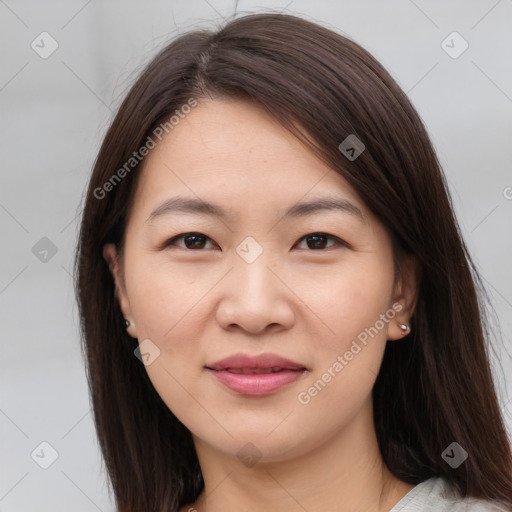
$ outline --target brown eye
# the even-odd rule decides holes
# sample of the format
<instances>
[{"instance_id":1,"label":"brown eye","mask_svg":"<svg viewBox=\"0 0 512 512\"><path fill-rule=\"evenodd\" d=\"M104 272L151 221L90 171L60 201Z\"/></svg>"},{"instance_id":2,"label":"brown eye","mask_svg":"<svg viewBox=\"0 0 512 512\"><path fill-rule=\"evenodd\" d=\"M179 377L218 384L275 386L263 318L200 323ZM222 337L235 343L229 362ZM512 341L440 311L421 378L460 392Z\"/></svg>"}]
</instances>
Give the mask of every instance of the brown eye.
<instances>
[{"instance_id":1,"label":"brown eye","mask_svg":"<svg viewBox=\"0 0 512 512\"><path fill-rule=\"evenodd\" d=\"M332 247L334 245L346 245L346 243L334 236L323 233L311 233L301 238L299 241L305 240L309 249L320 250ZM328 240L334 241L333 245L326 247L326 246Z\"/></svg>"},{"instance_id":2,"label":"brown eye","mask_svg":"<svg viewBox=\"0 0 512 512\"><path fill-rule=\"evenodd\" d=\"M199 250L204 249L207 241L210 240L207 236L200 233L185 233L174 237L165 242L164 247L176 246L191 250ZM180 246L176 244L176 241L181 240L182 238L185 246Z\"/></svg>"}]
</instances>

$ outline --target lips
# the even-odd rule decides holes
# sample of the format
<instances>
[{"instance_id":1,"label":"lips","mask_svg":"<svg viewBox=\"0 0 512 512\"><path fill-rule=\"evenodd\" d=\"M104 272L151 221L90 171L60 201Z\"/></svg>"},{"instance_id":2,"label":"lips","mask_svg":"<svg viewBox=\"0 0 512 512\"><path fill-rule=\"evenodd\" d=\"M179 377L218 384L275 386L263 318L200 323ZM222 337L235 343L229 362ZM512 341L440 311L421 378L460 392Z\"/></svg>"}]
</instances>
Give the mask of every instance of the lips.
<instances>
[{"instance_id":1,"label":"lips","mask_svg":"<svg viewBox=\"0 0 512 512\"><path fill-rule=\"evenodd\" d=\"M259 374L274 373L279 372L285 369L286 368L278 367L274 367L270 368L253 369L245 368L233 368L225 369L228 371L232 373L247 374Z\"/></svg>"},{"instance_id":2,"label":"lips","mask_svg":"<svg viewBox=\"0 0 512 512\"><path fill-rule=\"evenodd\" d=\"M306 369L304 365L274 354L261 354L257 356L251 356L244 354L235 354L216 362L208 365L205 367L215 370L270 370L274 369L279 370L295 370Z\"/></svg>"},{"instance_id":3,"label":"lips","mask_svg":"<svg viewBox=\"0 0 512 512\"><path fill-rule=\"evenodd\" d=\"M211 373L225 386L239 394L258 396L270 394L299 379L307 369L304 365L274 354L263 354L256 356L251 356L244 354L237 354L208 365L204 367Z\"/></svg>"}]
</instances>

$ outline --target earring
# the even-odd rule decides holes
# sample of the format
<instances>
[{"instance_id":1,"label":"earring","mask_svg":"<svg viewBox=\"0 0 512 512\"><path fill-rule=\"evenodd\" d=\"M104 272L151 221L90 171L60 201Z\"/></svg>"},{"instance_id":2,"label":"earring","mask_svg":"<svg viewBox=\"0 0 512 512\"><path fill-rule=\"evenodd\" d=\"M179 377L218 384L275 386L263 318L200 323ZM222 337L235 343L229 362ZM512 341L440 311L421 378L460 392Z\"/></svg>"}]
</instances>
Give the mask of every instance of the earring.
<instances>
[{"instance_id":1,"label":"earring","mask_svg":"<svg viewBox=\"0 0 512 512\"><path fill-rule=\"evenodd\" d=\"M399 323L399 326L402 331L402 336L406 335L410 328L409 326L405 324Z\"/></svg>"},{"instance_id":2,"label":"earring","mask_svg":"<svg viewBox=\"0 0 512 512\"><path fill-rule=\"evenodd\" d=\"M130 323L126 318L125 320L125 326L127 329L130 325Z\"/></svg>"}]
</instances>

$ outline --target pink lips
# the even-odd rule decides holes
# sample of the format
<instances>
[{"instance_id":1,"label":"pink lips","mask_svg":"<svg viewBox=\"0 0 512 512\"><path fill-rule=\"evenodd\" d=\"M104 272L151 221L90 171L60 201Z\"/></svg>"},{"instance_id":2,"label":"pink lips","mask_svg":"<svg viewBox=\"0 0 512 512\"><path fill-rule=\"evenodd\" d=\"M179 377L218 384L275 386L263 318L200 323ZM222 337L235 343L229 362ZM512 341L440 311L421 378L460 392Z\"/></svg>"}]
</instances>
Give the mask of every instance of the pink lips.
<instances>
[{"instance_id":1,"label":"pink lips","mask_svg":"<svg viewBox=\"0 0 512 512\"><path fill-rule=\"evenodd\" d=\"M213 374L219 381L230 389L240 394L258 396L270 394L300 378L306 369L303 365L274 354L263 354L253 357L243 354L236 354L217 362L206 366L207 370Z\"/></svg>"}]
</instances>

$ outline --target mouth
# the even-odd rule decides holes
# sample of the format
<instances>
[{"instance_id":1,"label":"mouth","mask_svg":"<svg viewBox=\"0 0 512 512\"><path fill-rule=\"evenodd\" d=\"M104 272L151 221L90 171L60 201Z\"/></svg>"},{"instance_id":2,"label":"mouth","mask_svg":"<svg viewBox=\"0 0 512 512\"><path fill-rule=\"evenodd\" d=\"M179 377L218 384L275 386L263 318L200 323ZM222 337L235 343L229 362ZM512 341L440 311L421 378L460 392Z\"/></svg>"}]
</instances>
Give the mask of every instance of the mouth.
<instances>
[{"instance_id":1,"label":"mouth","mask_svg":"<svg viewBox=\"0 0 512 512\"><path fill-rule=\"evenodd\" d=\"M297 371L301 368L290 368L274 367L272 368L262 368L258 369L242 368L228 368L224 370L232 373L249 375L250 374L263 374L276 373L289 370L292 371ZM220 369L216 371L221 371Z\"/></svg>"},{"instance_id":2,"label":"mouth","mask_svg":"<svg viewBox=\"0 0 512 512\"><path fill-rule=\"evenodd\" d=\"M205 367L218 381L231 390L239 394L251 396L261 396L273 393L289 385L299 379L308 369L303 365L273 354L263 354L255 357L243 354L236 354Z\"/></svg>"},{"instance_id":3,"label":"mouth","mask_svg":"<svg viewBox=\"0 0 512 512\"><path fill-rule=\"evenodd\" d=\"M281 369L274 371L274 368L256 370L244 369L214 370L207 368L217 380L232 391L241 395L256 396L262 396L271 394L289 385L297 380L305 373L306 369Z\"/></svg>"}]
</instances>

